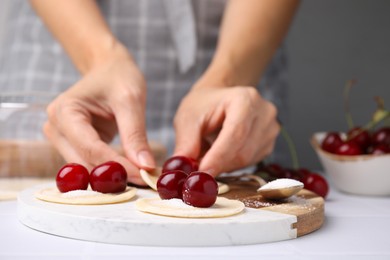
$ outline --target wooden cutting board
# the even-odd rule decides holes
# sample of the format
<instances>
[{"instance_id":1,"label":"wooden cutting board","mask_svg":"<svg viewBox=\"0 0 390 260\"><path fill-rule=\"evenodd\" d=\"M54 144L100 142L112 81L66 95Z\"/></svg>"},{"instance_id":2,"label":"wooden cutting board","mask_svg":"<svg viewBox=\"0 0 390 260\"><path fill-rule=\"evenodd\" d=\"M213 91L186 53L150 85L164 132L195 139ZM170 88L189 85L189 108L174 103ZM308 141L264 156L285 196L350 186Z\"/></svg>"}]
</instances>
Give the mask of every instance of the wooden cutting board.
<instances>
[{"instance_id":1,"label":"wooden cutting board","mask_svg":"<svg viewBox=\"0 0 390 260\"><path fill-rule=\"evenodd\" d=\"M150 246L220 246L254 244L292 239L312 232L320 228L324 220L324 199L306 190L302 190L299 194L283 202L267 201L260 196L256 194L257 184L249 181L247 182L228 182L231 190L223 196L229 198L239 199L247 206L243 212L237 215L223 218L197 219L189 219L160 216L140 212L135 209L134 203L137 198L156 197L157 193L151 190L138 189L136 198L127 202L109 205L87 206L65 205L45 202L35 199L33 194L44 186L37 186L21 192L18 198L18 218L24 224L36 230L51 234L70 238L108 243Z\"/></svg>"},{"instance_id":2,"label":"wooden cutting board","mask_svg":"<svg viewBox=\"0 0 390 260\"><path fill-rule=\"evenodd\" d=\"M314 231L320 228L324 221L324 202L323 198L312 192L304 189L299 192L296 196L284 201L272 201L264 199L261 195L257 194L257 189L259 188L259 184L254 181L229 181L229 178L221 179L225 183L229 184L230 192L221 196L231 199L237 199L243 202L246 207L265 210L287 214L295 215L297 218L297 222L292 226L297 229L297 235L298 237Z\"/></svg>"}]
</instances>

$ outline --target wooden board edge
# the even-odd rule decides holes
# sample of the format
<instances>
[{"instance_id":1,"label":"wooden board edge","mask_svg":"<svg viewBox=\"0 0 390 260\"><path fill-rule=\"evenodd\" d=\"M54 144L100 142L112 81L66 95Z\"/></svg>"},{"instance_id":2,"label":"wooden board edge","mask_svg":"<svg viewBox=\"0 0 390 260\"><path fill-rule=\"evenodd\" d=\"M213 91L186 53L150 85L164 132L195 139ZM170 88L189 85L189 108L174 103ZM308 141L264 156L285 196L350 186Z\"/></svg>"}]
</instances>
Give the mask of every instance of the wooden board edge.
<instances>
[{"instance_id":1,"label":"wooden board edge","mask_svg":"<svg viewBox=\"0 0 390 260\"><path fill-rule=\"evenodd\" d=\"M324 200L323 198L307 190L303 190L299 195L310 196L314 197L307 199L305 204L297 207L291 207L284 205L277 205L269 207L263 208L261 210L267 210L286 214L295 215L297 218L297 222L292 225L292 228L297 228L297 237L305 235L317 230L323 225L325 217L325 213Z\"/></svg>"}]
</instances>

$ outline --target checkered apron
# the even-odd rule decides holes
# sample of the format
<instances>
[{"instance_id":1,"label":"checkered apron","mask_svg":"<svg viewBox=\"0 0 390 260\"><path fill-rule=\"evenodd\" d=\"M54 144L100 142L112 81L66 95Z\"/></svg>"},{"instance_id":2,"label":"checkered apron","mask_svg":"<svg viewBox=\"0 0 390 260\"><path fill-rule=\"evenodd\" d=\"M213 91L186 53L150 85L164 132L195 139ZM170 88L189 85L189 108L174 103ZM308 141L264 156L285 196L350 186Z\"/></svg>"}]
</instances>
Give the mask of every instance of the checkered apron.
<instances>
[{"instance_id":1,"label":"checkered apron","mask_svg":"<svg viewBox=\"0 0 390 260\"><path fill-rule=\"evenodd\" d=\"M147 81L147 96L146 119L149 139L160 141L172 151L174 140L174 132L172 128L173 117L182 97L188 92L192 85L206 69L210 62L215 49L222 15L226 0L186 0L190 5L178 7L177 3L185 0L111 0L109 1L97 1L112 31L133 55L138 65L143 72ZM17 101L48 102L77 81L80 76L60 46L53 38L31 8L27 0L13 0L8 3L6 21L7 26L3 30L3 39L0 51L0 88L2 99L8 95L16 97ZM257 87L263 96L276 104L280 111L286 111L287 83L286 76L286 58L282 47L276 54ZM33 130L41 134L41 125L34 127L39 122L44 122L44 113L39 115L39 119L29 116L15 120L9 120L8 124L13 124L9 136L30 137ZM179 45L181 40L191 38L191 35L185 35L186 28L194 29L196 44L189 49ZM184 17L179 13L190 11L193 19L178 20ZM184 23L184 27L172 28L177 23Z\"/></svg>"}]
</instances>

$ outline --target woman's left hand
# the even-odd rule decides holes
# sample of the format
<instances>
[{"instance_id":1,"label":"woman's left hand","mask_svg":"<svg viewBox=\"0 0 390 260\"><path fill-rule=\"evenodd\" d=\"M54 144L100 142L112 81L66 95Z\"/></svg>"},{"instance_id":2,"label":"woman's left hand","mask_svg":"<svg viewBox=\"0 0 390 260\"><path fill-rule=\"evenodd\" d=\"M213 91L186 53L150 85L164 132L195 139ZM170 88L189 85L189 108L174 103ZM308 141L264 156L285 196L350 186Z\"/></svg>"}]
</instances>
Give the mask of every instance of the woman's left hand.
<instances>
[{"instance_id":1,"label":"woman's left hand","mask_svg":"<svg viewBox=\"0 0 390 260\"><path fill-rule=\"evenodd\" d=\"M174 122L176 134L176 143L175 154L201 159L200 170L205 171L215 176L224 172L230 172L254 164L270 154L273 150L276 138L279 132L280 128L276 118L277 110L273 104L263 98L254 87L246 86L224 87L194 87L182 101L176 114Z\"/></svg>"}]
</instances>

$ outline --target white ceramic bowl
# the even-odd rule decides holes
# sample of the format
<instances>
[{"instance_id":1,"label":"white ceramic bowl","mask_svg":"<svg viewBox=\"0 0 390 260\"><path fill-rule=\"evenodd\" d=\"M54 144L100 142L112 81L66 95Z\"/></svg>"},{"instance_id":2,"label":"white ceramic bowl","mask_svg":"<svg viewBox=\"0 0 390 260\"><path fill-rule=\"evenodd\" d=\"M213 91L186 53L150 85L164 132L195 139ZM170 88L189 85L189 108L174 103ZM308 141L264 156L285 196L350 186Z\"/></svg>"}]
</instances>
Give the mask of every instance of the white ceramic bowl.
<instances>
[{"instance_id":1,"label":"white ceramic bowl","mask_svg":"<svg viewBox=\"0 0 390 260\"><path fill-rule=\"evenodd\" d=\"M311 143L317 154L322 164L324 169L329 176L333 184L341 191L354 194L380 196L390 196L390 154L380 155L375 155L343 156L332 154L321 149L320 145L326 134L325 132L314 133L311 139Z\"/></svg>"}]
</instances>

